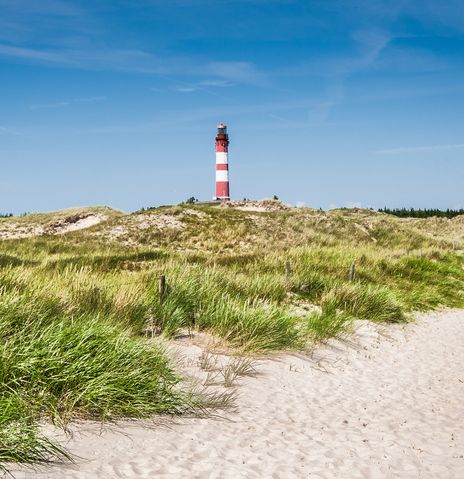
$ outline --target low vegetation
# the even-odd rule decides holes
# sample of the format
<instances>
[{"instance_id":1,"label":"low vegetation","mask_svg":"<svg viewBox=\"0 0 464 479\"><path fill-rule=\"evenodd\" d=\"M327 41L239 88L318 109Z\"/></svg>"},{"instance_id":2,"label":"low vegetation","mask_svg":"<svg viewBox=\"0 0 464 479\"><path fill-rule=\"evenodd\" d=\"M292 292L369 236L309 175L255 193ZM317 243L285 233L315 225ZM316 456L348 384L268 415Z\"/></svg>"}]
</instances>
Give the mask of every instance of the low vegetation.
<instances>
[{"instance_id":1,"label":"low vegetation","mask_svg":"<svg viewBox=\"0 0 464 479\"><path fill-rule=\"evenodd\" d=\"M39 218L41 235L0 241L0 328L2 360L0 366L0 464L16 461L30 463L52 459L68 459L65 451L42 435L38 423L47 418L63 428L74 417L113 420L123 417L147 417L155 413L179 414L206 406L200 395L190 392L172 365L162 344L182 333L207 330L236 351L248 355L280 350L308 350L315 344L346 333L355 318L388 323L406 321L412 311L464 304L464 265L461 247L464 239L464 223L461 218L404 219L367 210L334 210L330 212L307 209L252 211L200 204L142 210L131 215L99 210L107 219L89 228L58 235L49 225L63 224L78 213L21 217L21 227L35 231ZM236 376L252 373L251 363L241 360L224 372L224 382L231 385ZM3 238L8 238L8 225L16 225L17 218L3 218L2 223ZM166 291L161 297L158 291L160 275L166 278Z\"/></svg>"}]
</instances>

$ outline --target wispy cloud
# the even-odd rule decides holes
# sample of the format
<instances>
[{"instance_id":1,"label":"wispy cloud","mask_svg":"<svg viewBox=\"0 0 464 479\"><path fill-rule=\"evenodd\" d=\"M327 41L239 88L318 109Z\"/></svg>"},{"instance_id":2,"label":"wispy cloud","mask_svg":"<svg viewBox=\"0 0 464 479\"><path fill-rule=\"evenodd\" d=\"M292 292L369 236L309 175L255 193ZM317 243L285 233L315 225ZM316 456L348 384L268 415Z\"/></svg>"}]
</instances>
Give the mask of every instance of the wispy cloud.
<instances>
[{"instance_id":1,"label":"wispy cloud","mask_svg":"<svg viewBox=\"0 0 464 479\"><path fill-rule=\"evenodd\" d=\"M175 83L179 84L173 88L176 92L187 93L199 91L203 91L211 94L218 95L211 89L219 88L230 87L234 85L231 81L218 79L216 80L211 79L207 80L199 81L193 84L175 80Z\"/></svg>"},{"instance_id":2,"label":"wispy cloud","mask_svg":"<svg viewBox=\"0 0 464 479\"><path fill-rule=\"evenodd\" d=\"M341 55L329 56L323 59L319 58L298 65L283 71L283 75L298 76L324 76L328 84L326 92L317 103L308 110L307 122L314 126L326 124L334 108L345 100L345 84L350 77L359 72L370 68L377 60L380 55L389 45L393 37L388 31L381 29L361 29L354 31L351 35L354 51Z\"/></svg>"},{"instance_id":3,"label":"wispy cloud","mask_svg":"<svg viewBox=\"0 0 464 479\"><path fill-rule=\"evenodd\" d=\"M379 71L412 72L438 72L453 68L453 63L441 55L423 49L407 47L403 45L401 46L393 42L375 63L372 68ZM403 39L398 38L398 42Z\"/></svg>"},{"instance_id":4,"label":"wispy cloud","mask_svg":"<svg viewBox=\"0 0 464 479\"><path fill-rule=\"evenodd\" d=\"M358 30L353 33L353 38L358 46L358 55L352 58L348 58L343 62L341 62L339 74L348 75L369 67L376 61L383 50L387 48L393 37L390 32L383 30L368 29L370 30Z\"/></svg>"},{"instance_id":5,"label":"wispy cloud","mask_svg":"<svg viewBox=\"0 0 464 479\"><path fill-rule=\"evenodd\" d=\"M116 50L110 49L95 49L91 50L83 49L62 49L58 51L54 51L49 49L39 49L27 48L3 44L0 44L0 56L7 57L17 58L35 63L59 65L64 67L81 69L96 70L110 70L131 71L145 73L159 73L167 71L162 61L152 54L140 50L120 49Z\"/></svg>"},{"instance_id":6,"label":"wispy cloud","mask_svg":"<svg viewBox=\"0 0 464 479\"><path fill-rule=\"evenodd\" d=\"M0 127L0 135L20 135L21 133L15 130L1 126Z\"/></svg>"},{"instance_id":7,"label":"wispy cloud","mask_svg":"<svg viewBox=\"0 0 464 479\"><path fill-rule=\"evenodd\" d=\"M0 9L1 13L0 24L0 40L13 44L19 42L18 46L25 47L36 44L39 40L41 45L49 44L55 46L66 39L75 40L86 35L94 35L102 31L101 27L92 15L90 6L84 6L84 2L80 2L72 0L26 0L0 0Z\"/></svg>"},{"instance_id":8,"label":"wispy cloud","mask_svg":"<svg viewBox=\"0 0 464 479\"><path fill-rule=\"evenodd\" d=\"M230 86L234 82L251 83L257 81L260 73L253 62L245 61L213 61L214 56L199 60L196 54L174 53L164 50L162 45L153 53L150 47L145 48L143 43L114 41L103 13L124 11L126 2L102 2L109 5L88 5L84 2L72 0L0 0L0 57L11 58L27 63L86 70L125 71L157 75L169 75L183 78L192 77L192 88L198 89ZM147 3L147 10L157 7L151 1ZM114 49L115 42L121 47Z\"/></svg>"},{"instance_id":9,"label":"wispy cloud","mask_svg":"<svg viewBox=\"0 0 464 479\"><path fill-rule=\"evenodd\" d=\"M464 148L464 144L445 144L441 145L431 145L423 146L405 147L401 147L389 149L382 149L373 151L374 154L384 155L395 154L411 153L432 151L449 150L456 149L460 149Z\"/></svg>"},{"instance_id":10,"label":"wispy cloud","mask_svg":"<svg viewBox=\"0 0 464 479\"><path fill-rule=\"evenodd\" d=\"M35 61L54 63L61 63L68 64L72 63L69 58L66 58L66 56L60 53L55 53L50 51L19 47L10 45L0 44L0 56L14 57L17 58Z\"/></svg>"},{"instance_id":11,"label":"wispy cloud","mask_svg":"<svg viewBox=\"0 0 464 479\"><path fill-rule=\"evenodd\" d=\"M352 75L370 67L376 62L380 55L389 45L393 38L393 36L389 31L381 29L360 29L352 32L347 40L347 45L351 46L351 50L341 54L338 52L321 57L315 57L284 69L277 73L286 76L316 76L323 77L334 80L344 81Z\"/></svg>"},{"instance_id":12,"label":"wispy cloud","mask_svg":"<svg viewBox=\"0 0 464 479\"><path fill-rule=\"evenodd\" d=\"M255 64L251 62L230 61L228 62L211 62L206 67L206 71L226 81L253 81L261 79L261 75Z\"/></svg>"},{"instance_id":13,"label":"wispy cloud","mask_svg":"<svg viewBox=\"0 0 464 479\"><path fill-rule=\"evenodd\" d=\"M163 77L171 76L200 78L207 77L206 79L190 83L175 80L181 85L173 90L184 92L214 88L232 86L236 83L265 83L265 77L252 62L227 61L223 62L215 62L207 61L200 63L192 58L175 57L163 58L142 50L128 49L112 49L108 48L92 49L67 48L58 50L28 48L0 43L0 57L8 57L15 58L31 63L44 64L84 70L93 70L126 71L147 74L151 74Z\"/></svg>"},{"instance_id":14,"label":"wispy cloud","mask_svg":"<svg viewBox=\"0 0 464 479\"><path fill-rule=\"evenodd\" d=\"M185 93L194 92L198 90L198 88L191 86L193 87L180 86L182 87L175 87L174 90L178 92Z\"/></svg>"},{"instance_id":15,"label":"wispy cloud","mask_svg":"<svg viewBox=\"0 0 464 479\"><path fill-rule=\"evenodd\" d=\"M60 108L75 104L84 103L90 103L107 100L105 96L96 96L92 97L79 98L69 99L52 103L47 104L43 104L29 105L31 110Z\"/></svg>"},{"instance_id":16,"label":"wispy cloud","mask_svg":"<svg viewBox=\"0 0 464 479\"><path fill-rule=\"evenodd\" d=\"M174 126L177 128L188 127L206 119L217 121L217 118L250 117L250 114L263 114L276 113L275 118L281 113L285 116L292 111L297 110L304 112L318 101L304 98L290 101L276 101L260 103L238 104L231 104L225 105L218 102L205 107L184 110L182 116L175 111L166 111L161 113L150 122L134 122L74 128L67 127L53 128L35 126L26 130L25 133L31 136L48 137L81 135L86 134L108 134L153 132L157 131L162 132L170 129ZM312 126L305 123L289 122L288 126L292 128L305 128ZM257 129L261 128L265 129L269 128L269 124L257 125L253 119L253 128ZM282 130L282 124L278 124L278 129Z\"/></svg>"},{"instance_id":17,"label":"wispy cloud","mask_svg":"<svg viewBox=\"0 0 464 479\"><path fill-rule=\"evenodd\" d=\"M200 82L200 85L214 87L230 87L234 85L234 83L228 80L219 80L212 79L208 80L204 80Z\"/></svg>"}]
</instances>

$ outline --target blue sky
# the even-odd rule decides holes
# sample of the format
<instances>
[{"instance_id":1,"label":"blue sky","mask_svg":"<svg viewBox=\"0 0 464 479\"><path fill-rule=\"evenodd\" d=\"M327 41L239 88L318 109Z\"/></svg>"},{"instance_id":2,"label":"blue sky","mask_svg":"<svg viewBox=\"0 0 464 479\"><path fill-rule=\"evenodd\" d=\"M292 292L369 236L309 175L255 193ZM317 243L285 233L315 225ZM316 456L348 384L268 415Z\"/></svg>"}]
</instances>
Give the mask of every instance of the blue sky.
<instances>
[{"instance_id":1,"label":"blue sky","mask_svg":"<svg viewBox=\"0 0 464 479\"><path fill-rule=\"evenodd\" d=\"M461 0L305 0L116 0L110 1L0 0L0 212L44 211L74 206L104 204L130 211L146 206L176 203L192 196L209 200L214 194L214 137L216 123L226 122L230 133L231 196L235 198L263 198L276 194L288 203L327 208L338 206L393 207L464 207L464 8Z\"/></svg>"}]
</instances>

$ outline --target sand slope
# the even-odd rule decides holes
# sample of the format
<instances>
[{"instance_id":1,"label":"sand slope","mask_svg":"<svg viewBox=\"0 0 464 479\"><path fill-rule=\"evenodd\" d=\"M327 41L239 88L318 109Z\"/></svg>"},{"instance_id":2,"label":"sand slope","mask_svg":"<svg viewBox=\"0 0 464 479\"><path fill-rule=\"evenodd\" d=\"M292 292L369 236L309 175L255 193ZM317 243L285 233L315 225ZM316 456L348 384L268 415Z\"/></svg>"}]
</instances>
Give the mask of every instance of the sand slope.
<instances>
[{"instance_id":1,"label":"sand slope","mask_svg":"<svg viewBox=\"0 0 464 479\"><path fill-rule=\"evenodd\" d=\"M318 350L312 359L290 356L259 362L259 377L242 379L239 387L238 412L225 414L224 419L189 419L151 429L135 424L124 427L123 431L106 430L100 434L96 425L77 426L74 438L69 445L73 452L84 458L74 466L56 466L38 471L15 471L18 478L294 478L442 478L464 478L464 311L449 311L419 317L416 324L380 328L368 323L361 322L353 344L336 343ZM196 354L200 354L199 348L189 347Z\"/></svg>"},{"instance_id":2,"label":"sand slope","mask_svg":"<svg viewBox=\"0 0 464 479\"><path fill-rule=\"evenodd\" d=\"M122 213L107 207L83 207L81 208L71 208L48 213L34 213L19 217L0 218L0 240L27 238L44 235L60 235L75 231L86 229L101 223L113 217L122 215Z\"/></svg>"}]
</instances>

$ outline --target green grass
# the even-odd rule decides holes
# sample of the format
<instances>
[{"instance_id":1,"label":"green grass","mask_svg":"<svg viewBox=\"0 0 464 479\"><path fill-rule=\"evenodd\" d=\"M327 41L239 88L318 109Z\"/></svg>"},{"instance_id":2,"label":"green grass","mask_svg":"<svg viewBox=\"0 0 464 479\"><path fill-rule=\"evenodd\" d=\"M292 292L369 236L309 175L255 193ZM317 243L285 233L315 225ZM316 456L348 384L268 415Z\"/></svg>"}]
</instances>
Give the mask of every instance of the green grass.
<instances>
[{"instance_id":1,"label":"green grass","mask_svg":"<svg viewBox=\"0 0 464 479\"><path fill-rule=\"evenodd\" d=\"M41 419L49 419L62 428L75 417L111 420L125 417L142 418L157 413L179 414L190 407L189 397L178 388L181 379L171 367L164 351L158 344L140 340L124 327L98 312L67 315L65 306L60 304L53 298L40 294L36 291L23 293L13 288L8 291L3 290L0 314L1 355L0 374L2 416L0 422L0 462L11 461L31 463L52 458L68 458L64 450L41 435L37 425Z\"/></svg>"},{"instance_id":2,"label":"green grass","mask_svg":"<svg viewBox=\"0 0 464 479\"><path fill-rule=\"evenodd\" d=\"M458 219L439 224L431 220L403 220L363 210L324 212L306 209L281 212L255 213L202 205L158 208L129 215L108 213L109 219L98 226L64 235L0 241L0 408L0 464L11 462L35 463L55 459L69 460L65 451L42 435L38 423L46 419L62 427L75 418L93 418L112 421L125 417L140 418L158 414L177 414L219 405L227 398L191 393L171 364L162 344L185 330L208 331L242 353L263 353L282 350L301 350L347 332L355 318L387 323L405 321L412 311L464 304L464 262L461 250L464 228ZM33 226L35 221L46 226L77 212L73 211L39 216L29 215L20 220ZM158 294L158 280L161 273L167 277L167 291L162 301ZM349 281L349 268L354 261L356 268L355 280ZM16 218L2 219L2 228L15 224ZM290 261L292 275L285 277L285 261Z\"/></svg>"}]
</instances>

